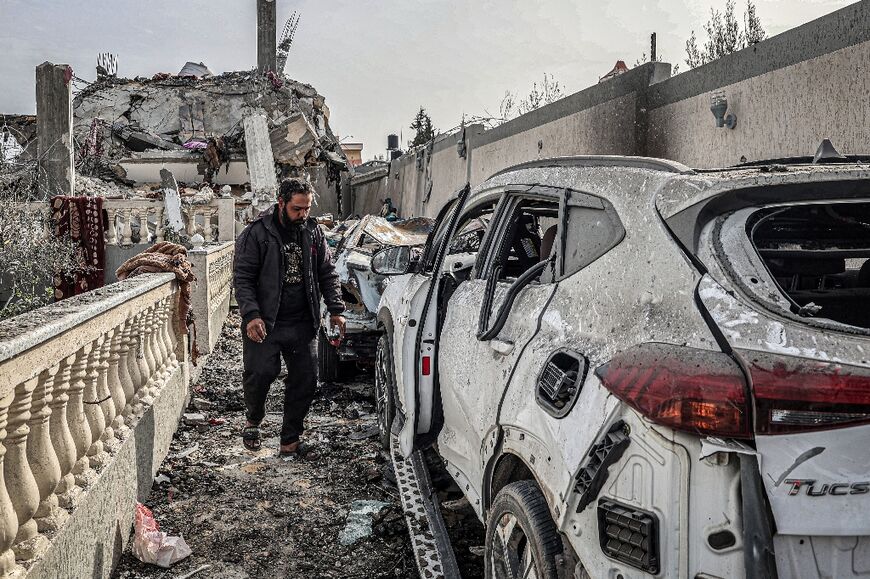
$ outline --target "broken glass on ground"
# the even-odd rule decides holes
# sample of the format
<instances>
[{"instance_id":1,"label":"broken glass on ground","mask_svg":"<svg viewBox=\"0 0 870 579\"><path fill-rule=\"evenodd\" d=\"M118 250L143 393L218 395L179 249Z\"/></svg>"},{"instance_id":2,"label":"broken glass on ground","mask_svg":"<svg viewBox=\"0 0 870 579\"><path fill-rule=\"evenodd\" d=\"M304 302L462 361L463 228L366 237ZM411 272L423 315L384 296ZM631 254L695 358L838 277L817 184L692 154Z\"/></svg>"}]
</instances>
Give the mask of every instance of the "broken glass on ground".
<instances>
[{"instance_id":1,"label":"broken glass on ground","mask_svg":"<svg viewBox=\"0 0 870 579\"><path fill-rule=\"evenodd\" d=\"M351 509L348 515L346 524L339 536L340 543L345 546L353 544L363 538L371 536L372 532L372 516L377 513L384 507L388 506L388 503L372 500L355 500L351 505Z\"/></svg>"}]
</instances>

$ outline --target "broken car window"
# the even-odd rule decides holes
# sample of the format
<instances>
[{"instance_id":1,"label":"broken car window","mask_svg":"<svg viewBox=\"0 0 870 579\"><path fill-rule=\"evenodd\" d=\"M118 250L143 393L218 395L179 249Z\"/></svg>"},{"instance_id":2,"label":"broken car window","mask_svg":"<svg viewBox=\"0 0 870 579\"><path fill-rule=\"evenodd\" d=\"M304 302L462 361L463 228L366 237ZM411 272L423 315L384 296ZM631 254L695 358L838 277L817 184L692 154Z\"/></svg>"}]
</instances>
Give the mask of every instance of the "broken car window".
<instances>
[{"instance_id":1,"label":"broken car window","mask_svg":"<svg viewBox=\"0 0 870 579\"><path fill-rule=\"evenodd\" d=\"M503 236L497 246L497 252L492 263L492 267L501 267L500 280L509 281L517 278L534 266L551 257L558 239L558 220L559 208L557 200L523 199L511 215Z\"/></svg>"},{"instance_id":2,"label":"broken car window","mask_svg":"<svg viewBox=\"0 0 870 579\"><path fill-rule=\"evenodd\" d=\"M755 213L747 223L753 243L778 286L800 309L800 315L825 318L855 326L870 328L870 310L867 306L870 291L870 203L828 203L766 209Z\"/></svg>"}]
</instances>

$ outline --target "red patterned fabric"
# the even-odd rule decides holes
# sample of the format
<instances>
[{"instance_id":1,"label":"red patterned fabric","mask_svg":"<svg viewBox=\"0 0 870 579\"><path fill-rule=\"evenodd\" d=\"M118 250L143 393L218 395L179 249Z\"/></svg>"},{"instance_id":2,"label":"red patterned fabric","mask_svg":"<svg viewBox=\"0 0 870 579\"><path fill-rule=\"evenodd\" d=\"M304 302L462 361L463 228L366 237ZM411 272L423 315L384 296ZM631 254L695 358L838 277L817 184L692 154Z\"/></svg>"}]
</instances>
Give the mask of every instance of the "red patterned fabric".
<instances>
[{"instance_id":1,"label":"red patterned fabric","mask_svg":"<svg viewBox=\"0 0 870 579\"><path fill-rule=\"evenodd\" d=\"M56 275L54 280L55 296L56 301L104 286L105 280L105 225L102 211L103 197L78 197L56 196L51 201L54 235L59 238L69 237L76 246L76 261L81 270L72 277Z\"/></svg>"}]
</instances>

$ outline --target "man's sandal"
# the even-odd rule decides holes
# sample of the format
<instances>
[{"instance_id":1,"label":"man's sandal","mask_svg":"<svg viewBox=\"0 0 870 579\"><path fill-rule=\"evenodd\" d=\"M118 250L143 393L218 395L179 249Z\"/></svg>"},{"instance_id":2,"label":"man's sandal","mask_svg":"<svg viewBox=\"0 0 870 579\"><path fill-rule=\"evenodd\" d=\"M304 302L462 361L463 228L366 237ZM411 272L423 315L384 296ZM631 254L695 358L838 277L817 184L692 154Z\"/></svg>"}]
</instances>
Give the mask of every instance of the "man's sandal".
<instances>
[{"instance_id":1,"label":"man's sandal","mask_svg":"<svg viewBox=\"0 0 870 579\"><path fill-rule=\"evenodd\" d=\"M296 449L292 451L288 451L279 449L278 456L281 457L288 457L295 456L301 460L316 461L319 457L316 446L303 442L299 442Z\"/></svg>"},{"instance_id":2,"label":"man's sandal","mask_svg":"<svg viewBox=\"0 0 870 579\"><path fill-rule=\"evenodd\" d=\"M242 432L242 438L245 448L251 451L256 452L261 449L261 435L259 427L255 426L246 426Z\"/></svg>"}]
</instances>

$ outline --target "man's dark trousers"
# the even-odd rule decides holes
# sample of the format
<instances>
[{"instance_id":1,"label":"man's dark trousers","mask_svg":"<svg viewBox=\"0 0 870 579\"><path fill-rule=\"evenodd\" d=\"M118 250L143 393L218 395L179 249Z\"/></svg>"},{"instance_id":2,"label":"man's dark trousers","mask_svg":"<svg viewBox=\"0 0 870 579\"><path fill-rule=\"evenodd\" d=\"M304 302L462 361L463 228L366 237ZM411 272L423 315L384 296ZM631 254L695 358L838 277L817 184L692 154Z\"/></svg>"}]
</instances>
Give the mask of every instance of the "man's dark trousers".
<instances>
[{"instance_id":1,"label":"man's dark trousers","mask_svg":"<svg viewBox=\"0 0 870 579\"><path fill-rule=\"evenodd\" d=\"M265 403L270 386L280 373L280 361L282 356L288 371L284 384L283 423L280 438L281 445L296 443L303 432L303 421L314 399L318 374L316 333L310 319L301 322L285 323L278 321L262 343L252 342L242 327L244 372L243 385L247 421L258 426L265 416Z\"/></svg>"}]
</instances>

